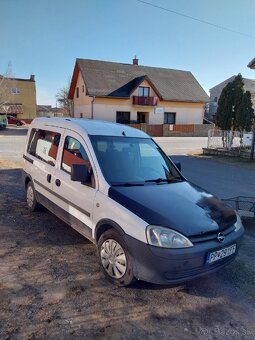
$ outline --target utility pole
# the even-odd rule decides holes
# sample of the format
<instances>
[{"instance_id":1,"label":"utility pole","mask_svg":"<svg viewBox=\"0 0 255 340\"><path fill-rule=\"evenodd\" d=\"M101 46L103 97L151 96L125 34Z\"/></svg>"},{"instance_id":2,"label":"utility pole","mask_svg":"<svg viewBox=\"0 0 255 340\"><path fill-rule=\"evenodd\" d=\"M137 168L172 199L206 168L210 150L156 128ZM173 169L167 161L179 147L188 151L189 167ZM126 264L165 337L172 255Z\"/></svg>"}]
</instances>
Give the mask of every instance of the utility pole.
<instances>
[{"instance_id":1,"label":"utility pole","mask_svg":"<svg viewBox=\"0 0 255 340\"><path fill-rule=\"evenodd\" d=\"M251 149L250 159L253 160L254 156L255 142L255 119L254 117L253 126L253 135Z\"/></svg>"}]
</instances>

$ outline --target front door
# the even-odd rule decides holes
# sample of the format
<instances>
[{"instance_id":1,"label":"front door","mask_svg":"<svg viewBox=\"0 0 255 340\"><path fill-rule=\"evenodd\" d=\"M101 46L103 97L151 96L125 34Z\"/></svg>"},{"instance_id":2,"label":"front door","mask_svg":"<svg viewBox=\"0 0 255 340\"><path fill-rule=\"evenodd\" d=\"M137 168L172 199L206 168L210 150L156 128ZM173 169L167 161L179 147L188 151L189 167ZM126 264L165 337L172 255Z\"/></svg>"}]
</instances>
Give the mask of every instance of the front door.
<instances>
[{"instance_id":1,"label":"front door","mask_svg":"<svg viewBox=\"0 0 255 340\"><path fill-rule=\"evenodd\" d=\"M140 123L148 123L148 113L146 112L137 112L137 122Z\"/></svg>"},{"instance_id":2,"label":"front door","mask_svg":"<svg viewBox=\"0 0 255 340\"><path fill-rule=\"evenodd\" d=\"M96 193L96 184L94 174L94 167L85 142L80 135L67 129L64 136L64 140L61 157L57 170L56 168L53 185L53 190L59 198L56 200L58 205L62 211L62 217L75 229L86 237L92 240L92 231L93 211L94 201ZM91 175L91 179L90 183L82 184L79 182L71 181L71 164L85 164L90 169Z\"/></svg>"}]
</instances>

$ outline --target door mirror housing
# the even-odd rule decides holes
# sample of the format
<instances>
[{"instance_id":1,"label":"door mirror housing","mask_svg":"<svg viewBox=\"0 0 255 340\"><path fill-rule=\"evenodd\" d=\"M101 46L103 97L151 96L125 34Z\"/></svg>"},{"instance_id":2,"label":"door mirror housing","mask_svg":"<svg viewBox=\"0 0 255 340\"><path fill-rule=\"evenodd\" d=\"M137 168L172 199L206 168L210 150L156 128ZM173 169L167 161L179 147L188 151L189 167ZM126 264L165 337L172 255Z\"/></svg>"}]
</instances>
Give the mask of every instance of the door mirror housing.
<instances>
[{"instance_id":1,"label":"door mirror housing","mask_svg":"<svg viewBox=\"0 0 255 340\"><path fill-rule=\"evenodd\" d=\"M87 166L83 164L74 164L72 165L71 166L71 180L74 181L80 182L83 184L90 182L90 175L89 170Z\"/></svg>"}]
</instances>

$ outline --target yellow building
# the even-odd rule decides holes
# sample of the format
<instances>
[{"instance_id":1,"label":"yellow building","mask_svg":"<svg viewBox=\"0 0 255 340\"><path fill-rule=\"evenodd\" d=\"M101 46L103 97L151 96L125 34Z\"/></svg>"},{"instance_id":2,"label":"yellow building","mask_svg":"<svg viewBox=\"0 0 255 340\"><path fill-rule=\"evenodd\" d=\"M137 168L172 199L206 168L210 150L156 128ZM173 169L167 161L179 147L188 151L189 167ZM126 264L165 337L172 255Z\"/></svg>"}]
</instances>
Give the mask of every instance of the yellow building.
<instances>
[{"instance_id":1,"label":"yellow building","mask_svg":"<svg viewBox=\"0 0 255 340\"><path fill-rule=\"evenodd\" d=\"M69 93L69 97L73 102L73 117L97 119L127 124L146 124L147 127L154 127L156 134L161 135L163 130L163 125L170 125L170 129L174 129L175 125L182 125L203 124L204 104L210 100L208 96L192 74L191 72L171 69L143 66L138 64L138 59L134 58L132 64L126 64L84 59L77 59L75 65Z\"/></svg>"},{"instance_id":2,"label":"yellow building","mask_svg":"<svg viewBox=\"0 0 255 340\"><path fill-rule=\"evenodd\" d=\"M36 117L36 95L35 78L32 74L29 79L11 78L0 78L0 111L6 113L15 117L19 119L27 121L31 120Z\"/></svg>"}]
</instances>

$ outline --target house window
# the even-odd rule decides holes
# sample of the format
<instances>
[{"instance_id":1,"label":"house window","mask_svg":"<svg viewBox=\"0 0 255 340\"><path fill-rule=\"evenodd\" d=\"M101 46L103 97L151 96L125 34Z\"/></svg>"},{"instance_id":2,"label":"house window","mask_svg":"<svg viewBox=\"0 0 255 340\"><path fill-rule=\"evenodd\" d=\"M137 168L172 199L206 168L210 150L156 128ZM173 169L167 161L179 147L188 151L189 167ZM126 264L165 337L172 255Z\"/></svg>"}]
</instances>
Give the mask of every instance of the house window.
<instances>
[{"instance_id":1,"label":"house window","mask_svg":"<svg viewBox=\"0 0 255 340\"><path fill-rule=\"evenodd\" d=\"M149 87L145 87L139 86L138 89L138 96L148 97L150 93L150 89Z\"/></svg>"},{"instance_id":2,"label":"house window","mask_svg":"<svg viewBox=\"0 0 255 340\"><path fill-rule=\"evenodd\" d=\"M11 88L11 93L14 94L20 94L20 89L16 87L12 87L14 88Z\"/></svg>"},{"instance_id":3,"label":"house window","mask_svg":"<svg viewBox=\"0 0 255 340\"><path fill-rule=\"evenodd\" d=\"M176 112L165 112L164 115L164 124L175 124L176 122Z\"/></svg>"},{"instance_id":4,"label":"house window","mask_svg":"<svg viewBox=\"0 0 255 340\"><path fill-rule=\"evenodd\" d=\"M76 90L76 98L79 98L79 87L77 87Z\"/></svg>"},{"instance_id":5,"label":"house window","mask_svg":"<svg viewBox=\"0 0 255 340\"><path fill-rule=\"evenodd\" d=\"M85 89L84 85L82 85L82 93L84 93Z\"/></svg>"},{"instance_id":6,"label":"house window","mask_svg":"<svg viewBox=\"0 0 255 340\"><path fill-rule=\"evenodd\" d=\"M117 111L116 114L116 122L118 123L125 124L129 124L130 122L130 112L123 112Z\"/></svg>"}]
</instances>

